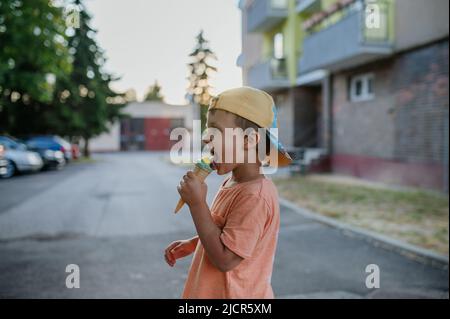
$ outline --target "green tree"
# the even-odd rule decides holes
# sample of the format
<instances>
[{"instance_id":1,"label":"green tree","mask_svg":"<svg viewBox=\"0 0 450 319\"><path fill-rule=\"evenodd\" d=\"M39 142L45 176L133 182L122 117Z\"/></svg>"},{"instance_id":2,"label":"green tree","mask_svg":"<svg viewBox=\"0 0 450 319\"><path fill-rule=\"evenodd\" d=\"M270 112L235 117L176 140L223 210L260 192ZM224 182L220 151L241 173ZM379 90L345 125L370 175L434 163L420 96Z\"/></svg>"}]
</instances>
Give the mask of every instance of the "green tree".
<instances>
[{"instance_id":1,"label":"green tree","mask_svg":"<svg viewBox=\"0 0 450 319\"><path fill-rule=\"evenodd\" d=\"M59 125L55 122L46 122L55 118L48 115L55 111L52 104L55 87L55 79L67 77L71 70L71 64L65 28L63 8L49 4L49 0L22 1L18 0L1 0L0 5L0 133L6 133L18 135L33 133L43 133Z\"/></svg>"},{"instance_id":2,"label":"green tree","mask_svg":"<svg viewBox=\"0 0 450 319\"><path fill-rule=\"evenodd\" d=\"M58 100L62 110L67 110L67 117L71 118L70 124L67 128L70 136L81 136L85 141L84 155L89 157L89 140L94 137L108 130L108 124L121 118L120 110L124 105L125 99L123 94L118 94L110 88L110 83L118 79L104 70L105 59L103 50L97 44L95 40L95 31L90 26L91 17L80 0L75 0L74 5L79 9L79 27L72 29L73 34L69 36L69 51L73 60L73 69L68 80L62 79L58 87Z\"/></svg>"},{"instance_id":3,"label":"green tree","mask_svg":"<svg viewBox=\"0 0 450 319\"><path fill-rule=\"evenodd\" d=\"M209 83L209 77L218 70L211 63L217 60L216 56L210 49L207 41L203 35L203 30L201 30L196 38L197 42L193 51L189 55L192 60L188 65L189 70L189 74L188 78L189 82L189 86L187 90L187 96L190 101L199 105L200 109L201 126L203 131L206 126L206 115L207 109L211 96L211 87Z\"/></svg>"},{"instance_id":4,"label":"green tree","mask_svg":"<svg viewBox=\"0 0 450 319\"><path fill-rule=\"evenodd\" d=\"M120 110L123 106L124 100L123 95L117 94L110 88L110 83L117 79L103 70L105 59L102 51L95 42L95 31L89 27L90 17L79 0L72 2L64 1L63 4L72 6L76 9L73 13L79 12L80 24L68 29L66 24L65 7L55 5L53 1L45 0L24 1L20 0L1 0L0 5L0 133L8 133L17 136L40 133L49 133L72 137L83 137L86 142L85 154L88 154L89 139L107 130L109 122L115 121L121 117Z\"/></svg>"},{"instance_id":5,"label":"green tree","mask_svg":"<svg viewBox=\"0 0 450 319\"><path fill-rule=\"evenodd\" d=\"M147 101L163 101L164 99L164 98L161 93L161 87L156 80L152 86L151 85L145 95L144 100Z\"/></svg>"}]
</instances>

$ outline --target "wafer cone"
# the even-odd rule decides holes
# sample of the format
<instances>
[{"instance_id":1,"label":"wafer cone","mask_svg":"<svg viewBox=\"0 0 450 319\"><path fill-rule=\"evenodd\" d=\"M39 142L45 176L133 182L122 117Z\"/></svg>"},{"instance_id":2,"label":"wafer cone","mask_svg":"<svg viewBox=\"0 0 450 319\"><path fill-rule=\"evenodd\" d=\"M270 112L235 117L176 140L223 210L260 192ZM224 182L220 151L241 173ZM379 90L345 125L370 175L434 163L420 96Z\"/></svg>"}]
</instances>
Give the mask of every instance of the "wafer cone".
<instances>
[{"instance_id":1,"label":"wafer cone","mask_svg":"<svg viewBox=\"0 0 450 319\"><path fill-rule=\"evenodd\" d=\"M212 171L207 171L197 166L196 165L193 171L194 175L195 175L199 178L202 183L206 178L211 172ZM183 199L180 198L176 207L174 211L175 214L182 208L185 203L183 200Z\"/></svg>"}]
</instances>

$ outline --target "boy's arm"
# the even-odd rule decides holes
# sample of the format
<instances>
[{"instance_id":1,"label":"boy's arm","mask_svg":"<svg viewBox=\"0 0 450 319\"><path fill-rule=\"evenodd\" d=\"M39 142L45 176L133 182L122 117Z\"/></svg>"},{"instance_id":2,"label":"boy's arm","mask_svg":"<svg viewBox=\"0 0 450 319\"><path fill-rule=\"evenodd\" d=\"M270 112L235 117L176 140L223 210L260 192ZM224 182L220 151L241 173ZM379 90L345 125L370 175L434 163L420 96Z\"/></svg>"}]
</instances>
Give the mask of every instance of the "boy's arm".
<instances>
[{"instance_id":1,"label":"boy's arm","mask_svg":"<svg viewBox=\"0 0 450 319\"><path fill-rule=\"evenodd\" d=\"M199 239L199 237L197 236L195 236L189 239L190 243L191 242L194 249L195 250L196 245L197 247L197 243Z\"/></svg>"},{"instance_id":2,"label":"boy's arm","mask_svg":"<svg viewBox=\"0 0 450 319\"><path fill-rule=\"evenodd\" d=\"M213 221L209 208L206 202L202 202L195 205L189 206L191 213L198 235L207 254L210 260L220 271L225 272L229 271L238 265L243 259L243 258L237 255L226 247L221 241L220 236L222 231Z\"/></svg>"},{"instance_id":3,"label":"boy's arm","mask_svg":"<svg viewBox=\"0 0 450 319\"><path fill-rule=\"evenodd\" d=\"M242 260L243 258L237 255L226 247L221 241L220 236L222 231L213 221L209 208L206 202L206 196L207 188L206 184L201 182L192 172L188 172L184 177L177 189L183 199L189 207L199 238L210 260L220 271L225 272L230 270L237 266Z\"/></svg>"}]
</instances>

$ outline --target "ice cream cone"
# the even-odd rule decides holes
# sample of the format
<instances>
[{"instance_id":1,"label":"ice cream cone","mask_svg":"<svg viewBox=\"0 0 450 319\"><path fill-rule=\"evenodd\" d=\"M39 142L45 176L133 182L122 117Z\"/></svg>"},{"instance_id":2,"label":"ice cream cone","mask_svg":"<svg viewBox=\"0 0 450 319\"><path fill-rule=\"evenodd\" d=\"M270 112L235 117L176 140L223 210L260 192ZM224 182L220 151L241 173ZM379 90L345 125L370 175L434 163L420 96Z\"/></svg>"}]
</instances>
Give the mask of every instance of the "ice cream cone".
<instances>
[{"instance_id":1,"label":"ice cream cone","mask_svg":"<svg viewBox=\"0 0 450 319\"><path fill-rule=\"evenodd\" d=\"M209 165L209 161L207 159L203 159L198 163L197 163L193 171L194 175L198 177L199 178L202 183L206 178L212 171L212 170ZM182 207L186 203L180 198L174 211L175 215Z\"/></svg>"}]
</instances>

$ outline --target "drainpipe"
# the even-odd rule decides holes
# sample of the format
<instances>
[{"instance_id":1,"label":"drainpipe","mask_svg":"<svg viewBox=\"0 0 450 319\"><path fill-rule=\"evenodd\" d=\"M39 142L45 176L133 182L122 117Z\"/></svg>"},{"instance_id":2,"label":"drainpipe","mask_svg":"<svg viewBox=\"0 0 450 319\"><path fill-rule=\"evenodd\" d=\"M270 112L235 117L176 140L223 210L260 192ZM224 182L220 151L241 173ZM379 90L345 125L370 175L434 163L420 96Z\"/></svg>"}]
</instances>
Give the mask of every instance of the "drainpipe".
<instances>
[{"instance_id":1,"label":"drainpipe","mask_svg":"<svg viewBox=\"0 0 450 319\"><path fill-rule=\"evenodd\" d=\"M449 119L448 112L444 118L444 151L443 168L444 172L443 177L443 188L444 192L448 193L449 191Z\"/></svg>"},{"instance_id":2,"label":"drainpipe","mask_svg":"<svg viewBox=\"0 0 450 319\"><path fill-rule=\"evenodd\" d=\"M333 151L332 147L333 142L332 133L333 118L332 113L332 75L326 75L322 81L322 94L323 122L323 131L324 129L323 138L323 147L326 149L328 156L331 156Z\"/></svg>"}]
</instances>

